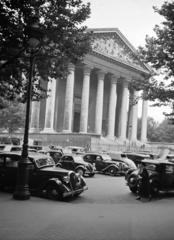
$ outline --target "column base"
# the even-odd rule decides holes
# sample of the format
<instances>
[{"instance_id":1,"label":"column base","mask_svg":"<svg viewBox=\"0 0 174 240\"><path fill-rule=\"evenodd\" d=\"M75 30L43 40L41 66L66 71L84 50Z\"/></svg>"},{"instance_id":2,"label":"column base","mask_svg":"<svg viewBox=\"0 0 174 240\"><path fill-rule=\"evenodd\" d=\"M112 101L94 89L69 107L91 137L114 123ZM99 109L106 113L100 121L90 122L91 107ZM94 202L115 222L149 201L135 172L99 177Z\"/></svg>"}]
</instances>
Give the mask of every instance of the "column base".
<instances>
[{"instance_id":1,"label":"column base","mask_svg":"<svg viewBox=\"0 0 174 240\"><path fill-rule=\"evenodd\" d=\"M107 135L106 138L113 141L117 138L116 137L112 135Z\"/></svg>"},{"instance_id":2,"label":"column base","mask_svg":"<svg viewBox=\"0 0 174 240\"><path fill-rule=\"evenodd\" d=\"M41 129L39 128L30 128L29 131L29 133L40 133Z\"/></svg>"},{"instance_id":3,"label":"column base","mask_svg":"<svg viewBox=\"0 0 174 240\"><path fill-rule=\"evenodd\" d=\"M79 134L87 134L87 132L85 131L80 131Z\"/></svg>"},{"instance_id":4,"label":"column base","mask_svg":"<svg viewBox=\"0 0 174 240\"><path fill-rule=\"evenodd\" d=\"M53 129L49 128L45 128L41 131L39 132L42 133L55 133L57 132Z\"/></svg>"},{"instance_id":5,"label":"column base","mask_svg":"<svg viewBox=\"0 0 174 240\"><path fill-rule=\"evenodd\" d=\"M72 131L70 130L64 130L61 132L66 133L72 133Z\"/></svg>"}]
</instances>

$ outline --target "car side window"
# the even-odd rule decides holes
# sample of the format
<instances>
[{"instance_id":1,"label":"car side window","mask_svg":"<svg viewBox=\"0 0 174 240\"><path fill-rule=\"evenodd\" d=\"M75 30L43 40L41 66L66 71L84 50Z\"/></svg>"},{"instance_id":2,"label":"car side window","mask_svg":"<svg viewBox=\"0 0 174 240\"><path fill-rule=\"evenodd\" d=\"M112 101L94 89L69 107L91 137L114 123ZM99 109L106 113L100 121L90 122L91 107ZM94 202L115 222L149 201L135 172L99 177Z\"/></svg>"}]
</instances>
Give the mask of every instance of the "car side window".
<instances>
[{"instance_id":1,"label":"car side window","mask_svg":"<svg viewBox=\"0 0 174 240\"><path fill-rule=\"evenodd\" d=\"M96 161L101 162L102 160L102 158L101 157L97 155L96 157Z\"/></svg>"},{"instance_id":2,"label":"car side window","mask_svg":"<svg viewBox=\"0 0 174 240\"><path fill-rule=\"evenodd\" d=\"M10 157L6 157L5 161L6 163L6 167L17 167L18 165L17 159L14 159Z\"/></svg>"}]
</instances>

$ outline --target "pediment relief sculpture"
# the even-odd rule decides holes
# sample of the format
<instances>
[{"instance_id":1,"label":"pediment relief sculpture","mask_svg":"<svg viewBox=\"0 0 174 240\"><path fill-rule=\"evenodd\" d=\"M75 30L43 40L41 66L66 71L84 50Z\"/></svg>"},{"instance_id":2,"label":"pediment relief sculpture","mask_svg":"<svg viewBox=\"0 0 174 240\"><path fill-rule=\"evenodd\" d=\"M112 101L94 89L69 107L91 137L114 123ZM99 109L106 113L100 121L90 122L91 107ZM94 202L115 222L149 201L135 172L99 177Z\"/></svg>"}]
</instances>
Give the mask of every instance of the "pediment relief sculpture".
<instances>
[{"instance_id":1,"label":"pediment relief sculpture","mask_svg":"<svg viewBox=\"0 0 174 240\"><path fill-rule=\"evenodd\" d=\"M92 48L95 53L95 51L97 52L104 55L121 62L133 65L141 68L146 69L142 63L140 61L136 55L124 42L116 33L97 33L99 34L94 34L93 37Z\"/></svg>"}]
</instances>

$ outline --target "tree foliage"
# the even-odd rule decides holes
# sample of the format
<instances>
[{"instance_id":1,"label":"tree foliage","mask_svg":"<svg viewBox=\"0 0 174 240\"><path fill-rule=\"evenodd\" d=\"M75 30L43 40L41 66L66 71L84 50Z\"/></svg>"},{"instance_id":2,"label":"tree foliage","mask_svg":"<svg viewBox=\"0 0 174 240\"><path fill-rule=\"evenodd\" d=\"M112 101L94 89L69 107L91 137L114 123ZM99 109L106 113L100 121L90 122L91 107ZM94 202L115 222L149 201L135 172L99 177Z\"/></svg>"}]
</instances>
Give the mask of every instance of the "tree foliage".
<instances>
[{"instance_id":1,"label":"tree foliage","mask_svg":"<svg viewBox=\"0 0 174 240\"><path fill-rule=\"evenodd\" d=\"M147 63L154 69L154 74L158 75L161 74L164 76L161 80L155 81L153 85L149 90L148 94L148 98L153 101L157 100L158 104L166 104L170 103L174 101L174 43L174 5L174 1L165 1L161 7L161 8L154 7L154 11L164 17L164 21L160 25L156 25L154 29L155 36L151 37L147 35L146 38L146 42L145 47L140 47L139 50L141 58Z\"/></svg>"},{"instance_id":2,"label":"tree foliage","mask_svg":"<svg viewBox=\"0 0 174 240\"><path fill-rule=\"evenodd\" d=\"M22 103L20 104L17 102L12 102L14 103L8 102L6 100L6 103L3 109L1 109L0 114L0 128L5 129L11 134L12 133L16 130L17 130L24 127L24 122L25 116L24 111L24 107Z\"/></svg>"},{"instance_id":3,"label":"tree foliage","mask_svg":"<svg viewBox=\"0 0 174 240\"><path fill-rule=\"evenodd\" d=\"M156 122L153 118L149 117L148 116L147 123L147 140L150 142L173 142L174 136L174 125L169 123L168 119L163 120L161 123ZM138 119L138 129L137 134L138 139L140 139L141 131L141 119Z\"/></svg>"},{"instance_id":4,"label":"tree foliage","mask_svg":"<svg viewBox=\"0 0 174 240\"><path fill-rule=\"evenodd\" d=\"M39 50L35 57L35 65L34 72L33 89L43 90L42 89L38 82L39 77L47 81L48 77L63 77L66 70L68 61L75 63L83 58L84 54L88 52L90 48L90 33L86 33L86 26L83 26L83 22L90 16L90 3L85 4L80 0L34 0L30 1L24 0L5 0L0 2L0 83L0 108L2 105L2 100L7 99L11 100L17 97L21 97L21 93L25 93L26 87L26 81L22 76L22 71L28 78L29 66L29 57L32 51L37 49L31 49L32 38L39 40Z\"/></svg>"}]
</instances>

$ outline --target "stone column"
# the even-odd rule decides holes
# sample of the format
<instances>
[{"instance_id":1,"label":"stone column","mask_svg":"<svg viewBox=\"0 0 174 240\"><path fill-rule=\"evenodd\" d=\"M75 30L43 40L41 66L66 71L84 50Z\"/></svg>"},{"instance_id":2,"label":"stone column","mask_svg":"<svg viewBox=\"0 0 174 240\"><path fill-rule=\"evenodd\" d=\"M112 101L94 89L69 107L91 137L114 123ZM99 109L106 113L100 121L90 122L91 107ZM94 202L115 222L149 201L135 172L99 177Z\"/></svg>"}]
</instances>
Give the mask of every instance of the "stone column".
<instances>
[{"instance_id":1,"label":"stone column","mask_svg":"<svg viewBox=\"0 0 174 240\"><path fill-rule=\"evenodd\" d=\"M52 78L53 79L49 79L48 86L48 91L50 90L50 92L48 92L48 95L49 95L46 100L46 104L45 119L44 129L43 129L42 133L51 133L55 132L54 129L54 119L55 105L56 89L56 79Z\"/></svg>"},{"instance_id":2,"label":"stone column","mask_svg":"<svg viewBox=\"0 0 174 240\"><path fill-rule=\"evenodd\" d=\"M38 133L40 130L39 126L40 114L40 101L34 101L32 102L31 113L30 128L30 133Z\"/></svg>"},{"instance_id":3,"label":"stone column","mask_svg":"<svg viewBox=\"0 0 174 240\"><path fill-rule=\"evenodd\" d=\"M84 74L83 79L82 96L81 107L80 124L80 132L83 133L87 133L88 119L88 115L89 99L89 95L90 79L90 74L91 70L88 66L84 66Z\"/></svg>"},{"instance_id":4,"label":"stone column","mask_svg":"<svg viewBox=\"0 0 174 240\"><path fill-rule=\"evenodd\" d=\"M98 71L97 76L98 74L98 83L97 88L96 103L95 120L95 132L96 134L100 134L101 136L102 130L102 124L103 108L103 101L104 85L104 81L105 73L101 71Z\"/></svg>"},{"instance_id":5,"label":"stone column","mask_svg":"<svg viewBox=\"0 0 174 240\"><path fill-rule=\"evenodd\" d=\"M63 125L63 132L67 132L67 133L72 131L72 125L73 103L74 85L74 80L75 66L73 64L69 64L68 69L68 73L66 85L65 100L64 120Z\"/></svg>"},{"instance_id":6,"label":"stone column","mask_svg":"<svg viewBox=\"0 0 174 240\"><path fill-rule=\"evenodd\" d=\"M132 141L137 141L137 132L138 116L138 104L137 100L138 102L137 96L138 98L138 93L137 91L133 91L132 102L131 111L130 115L131 115L130 123L129 127L131 127L130 132L130 138L128 138Z\"/></svg>"},{"instance_id":7,"label":"stone column","mask_svg":"<svg viewBox=\"0 0 174 240\"><path fill-rule=\"evenodd\" d=\"M108 138L114 138L115 130L115 122L116 110L117 94L117 78L115 76L111 76L110 94L109 101L109 105L108 122Z\"/></svg>"},{"instance_id":8,"label":"stone column","mask_svg":"<svg viewBox=\"0 0 174 240\"><path fill-rule=\"evenodd\" d=\"M120 118L119 126L120 130L120 134L119 138L123 141L126 140L126 136L127 124L127 112L128 96L128 82L124 81L126 82L123 82L122 97L121 101Z\"/></svg>"},{"instance_id":9,"label":"stone column","mask_svg":"<svg viewBox=\"0 0 174 240\"><path fill-rule=\"evenodd\" d=\"M141 126L141 142L146 142L147 140L147 122L148 106L148 102L147 100L143 100L142 103L142 111Z\"/></svg>"}]
</instances>

